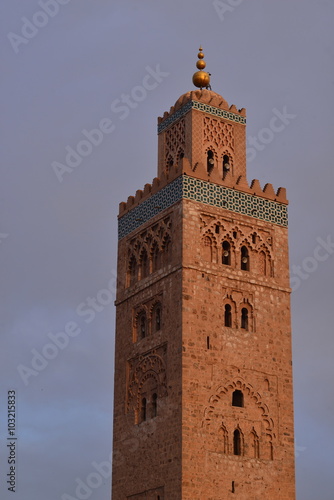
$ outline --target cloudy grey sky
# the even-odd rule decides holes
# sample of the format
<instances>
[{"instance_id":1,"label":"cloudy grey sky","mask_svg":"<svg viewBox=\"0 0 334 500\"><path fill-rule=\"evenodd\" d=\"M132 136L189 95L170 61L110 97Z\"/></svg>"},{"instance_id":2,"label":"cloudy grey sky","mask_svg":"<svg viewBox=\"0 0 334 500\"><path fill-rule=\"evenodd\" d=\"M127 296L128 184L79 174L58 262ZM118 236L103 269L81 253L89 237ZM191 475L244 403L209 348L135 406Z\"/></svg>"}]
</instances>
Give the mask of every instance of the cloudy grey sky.
<instances>
[{"instance_id":1,"label":"cloudy grey sky","mask_svg":"<svg viewBox=\"0 0 334 500\"><path fill-rule=\"evenodd\" d=\"M104 478L95 466L109 460L111 449L114 334L114 278L116 265L118 204L155 177L157 152L156 119L190 88L199 44L203 45L213 89L239 108L246 107L249 154L248 178L287 187L290 223L290 259L293 282L293 338L298 500L333 500L333 450L329 444L334 442L333 283L334 254L333 199L333 87L334 83L333 2L329 0L228 0L224 1L82 0L10 0L0 5L2 69L2 161L0 211L0 244L1 274L0 497L22 500L70 500L82 498L101 500L110 499L110 478L105 463ZM5 482L8 464L6 400L8 390L17 390L17 494L8 493ZM89 149L83 145L84 133L102 125L106 132L93 138L96 144ZM270 133L270 121L277 112L286 115L283 129ZM119 112L119 103L128 93L137 97ZM100 302L93 314L84 314L96 296ZM144 93L136 88L148 81L151 88ZM78 157L69 152L78 147L84 156Z\"/></svg>"}]
</instances>

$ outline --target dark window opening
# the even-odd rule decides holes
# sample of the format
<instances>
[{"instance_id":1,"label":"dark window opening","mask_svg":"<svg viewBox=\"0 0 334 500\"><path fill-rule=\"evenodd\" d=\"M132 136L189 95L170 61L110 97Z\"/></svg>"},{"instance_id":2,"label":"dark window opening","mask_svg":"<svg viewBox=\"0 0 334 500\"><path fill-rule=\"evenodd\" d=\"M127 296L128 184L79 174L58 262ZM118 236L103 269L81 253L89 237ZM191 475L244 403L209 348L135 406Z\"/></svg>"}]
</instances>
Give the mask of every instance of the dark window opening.
<instances>
[{"instance_id":1,"label":"dark window opening","mask_svg":"<svg viewBox=\"0 0 334 500\"><path fill-rule=\"evenodd\" d=\"M241 313L241 328L247 330L248 330L248 312L247 308L242 308Z\"/></svg>"},{"instance_id":2,"label":"dark window opening","mask_svg":"<svg viewBox=\"0 0 334 500\"><path fill-rule=\"evenodd\" d=\"M225 265L231 265L231 249L230 244L228 241L224 241L222 245L222 263Z\"/></svg>"},{"instance_id":3,"label":"dark window opening","mask_svg":"<svg viewBox=\"0 0 334 500\"><path fill-rule=\"evenodd\" d=\"M252 237L252 243L255 244L256 242L256 234L253 234Z\"/></svg>"},{"instance_id":4,"label":"dark window opening","mask_svg":"<svg viewBox=\"0 0 334 500\"><path fill-rule=\"evenodd\" d=\"M147 415L147 402L146 398L143 398L141 402L141 422L146 421Z\"/></svg>"},{"instance_id":5,"label":"dark window opening","mask_svg":"<svg viewBox=\"0 0 334 500\"><path fill-rule=\"evenodd\" d=\"M224 325L227 327L231 327L232 325L232 318L231 305L227 304L225 305L224 320Z\"/></svg>"},{"instance_id":6,"label":"dark window opening","mask_svg":"<svg viewBox=\"0 0 334 500\"><path fill-rule=\"evenodd\" d=\"M245 406L244 405L244 401L243 394L241 390L235 390L232 395L232 406L241 407Z\"/></svg>"},{"instance_id":7,"label":"dark window opening","mask_svg":"<svg viewBox=\"0 0 334 500\"><path fill-rule=\"evenodd\" d=\"M210 347L210 338L211 337L207 336L207 348L209 351Z\"/></svg>"},{"instance_id":8,"label":"dark window opening","mask_svg":"<svg viewBox=\"0 0 334 500\"><path fill-rule=\"evenodd\" d=\"M230 171L229 155L228 157L228 155L224 155L223 158L223 173L225 174Z\"/></svg>"},{"instance_id":9,"label":"dark window opening","mask_svg":"<svg viewBox=\"0 0 334 500\"><path fill-rule=\"evenodd\" d=\"M249 256L247 247L243 246L241 249L241 270L248 271L249 271Z\"/></svg>"},{"instance_id":10,"label":"dark window opening","mask_svg":"<svg viewBox=\"0 0 334 500\"><path fill-rule=\"evenodd\" d=\"M233 238L236 239L237 237L237 232L235 231L233 231Z\"/></svg>"},{"instance_id":11,"label":"dark window opening","mask_svg":"<svg viewBox=\"0 0 334 500\"><path fill-rule=\"evenodd\" d=\"M139 339L142 339L146 337L147 331L147 325L146 314L144 313L142 313L139 318L138 323L138 335Z\"/></svg>"},{"instance_id":12,"label":"dark window opening","mask_svg":"<svg viewBox=\"0 0 334 500\"><path fill-rule=\"evenodd\" d=\"M155 332L156 332L160 331L161 327L161 310L160 306L156 306L154 310L154 326Z\"/></svg>"},{"instance_id":13,"label":"dark window opening","mask_svg":"<svg viewBox=\"0 0 334 500\"><path fill-rule=\"evenodd\" d=\"M235 481L232 481L232 490L231 488L232 493L235 493Z\"/></svg>"},{"instance_id":14,"label":"dark window opening","mask_svg":"<svg viewBox=\"0 0 334 500\"><path fill-rule=\"evenodd\" d=\"M240 432L237 428L234 432L233 441L233 447L234 455L236 455L240 456L241 454L241 437Z\"/></svg>"},{"instance_id":15,"label":"dark window opening","mask_svg":"<svg viewBox=\"0 0 334 500\"><path fill-rule=\"evenodd\" d=\"M154 393L152 397L152 418L156 417L157 415L157 403L158 397L156 393Z\"/></svg>"},{"instance_id":16,"label":"dark window opening","mask_svg":"<svg viewBox=\"0 0 334 500\"><path fill-rule=\"evenodd\" d=\"M209 174L212 170L214 166L214 156L213 151L209 150L207 153L207 171Z\"/></svg>"},{"instance_id":17,"label":"dark window opening","mask_svg":"<svg viewBox=\"0 0 334 500\"><path fill-rule=\"evenodd\" d=\"M220 230L220 226L218 225L216 225L215 228L215 233L218 234L219 234Z\"/></svg>"}]
</instances>

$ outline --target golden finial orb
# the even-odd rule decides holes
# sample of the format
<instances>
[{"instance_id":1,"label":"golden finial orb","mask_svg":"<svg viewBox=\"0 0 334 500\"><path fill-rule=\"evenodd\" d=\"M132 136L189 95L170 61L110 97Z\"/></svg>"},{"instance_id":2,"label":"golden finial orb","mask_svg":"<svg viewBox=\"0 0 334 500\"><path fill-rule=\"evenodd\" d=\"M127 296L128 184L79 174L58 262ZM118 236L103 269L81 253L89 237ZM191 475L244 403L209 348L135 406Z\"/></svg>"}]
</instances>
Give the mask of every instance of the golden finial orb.
<instances>
[{"instance_id":1,"label":"golden finial orb","mask_svg":"<svg viewBox=\"0 0 334 500\"><path fill-rule=\"evenodd\" d=\"M200 71L195 72L193 76L193 84L197 87L201 89L204 88L211 88L210 83L210 74L202 70L206 67L206 63L204 60L204 55L202 47L199 48L198 59L199 59L196 64L196 65L199 70Z\"/></svg>"}]
</instances>

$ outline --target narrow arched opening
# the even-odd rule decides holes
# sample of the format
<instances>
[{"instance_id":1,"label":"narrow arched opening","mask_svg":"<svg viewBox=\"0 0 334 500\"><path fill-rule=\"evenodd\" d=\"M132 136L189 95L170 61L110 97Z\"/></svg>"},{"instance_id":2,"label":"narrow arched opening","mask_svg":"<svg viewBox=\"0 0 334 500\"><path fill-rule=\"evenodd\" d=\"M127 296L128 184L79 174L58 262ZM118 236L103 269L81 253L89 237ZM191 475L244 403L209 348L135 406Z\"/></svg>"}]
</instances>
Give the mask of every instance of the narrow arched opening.
<instances>
[{"instance_id":1,"label":"narrow arched opening","mask_svg":"<svg viewBox=\"0 0 334 500\"><path fill-rule=\"evenodd\" d=\"M231 265L231 246L229 242L228 241L224 241L222 244L222 263L225 265Z\"/></svg>"},{"instance_id":2,"label":"narrow arched opening","mask_svg":"<svg viewBox=\"0 0 334 500\"><path fill-rule=\"evenodd\" d=\"M241 313L241 328L247 330L249 329L248 322L248 309L246 308L242 308Z\"/></svg>"},{"instance_id":3,"label":"narrow arched opening","mask_svg":"<svg viewBox=\"0 0 334 500\"><path fill-rule=\"evenodd\" d=\"M227 327L232 327L232 309L230 304L226 304L225 306L224 313L224 325Z\"/></svg>"},{"instance_id":4,"label":"narrow arched opening","mask_svg":"<svg viewBox=\"0 0 334 500\"><path fill-rule=\"evenodd\" d=\"M214 167L214 154L212 150L208 150L207 155L207 170L208 174L209 172L210 174Z\"/></svg>"},{"instance_id":5,"label":"narrow arched opening","mask_svg":"<svg viewBox=\"0 0 334 500\"><path fill-rule=\"evenodd\" d=\"M140 340L146 337L147 335L147 321L146 314L147 313L143 312L139 315L138 319L137 326L138 339Z\"/></svg>"},{"instance_id":6,"label":"narrow arched opening","mask_svg":"<svg viewBox=\"0 0 334 500\"><path fill-rule=\"evenodd\" d=\"M230 166L230 161L229 156L225 154L224 156L223 154L223 161L222 159L223 169L223 174L225 175L229 172L231 167Z\"/></svg>"},{"instance_id":7,"label":"narrow arched opening","mask_svg":"<svg viewBox=\"0 0 334 500\"><path fill-rule=\"evenodd\" d=\"M242 246L241 251L241 270L248 271L249 271L250 267L250 263L249 254L248 250L246 246Z\"/></svg>"},{"instance_id":8,"label":"narrow arched opening","mask_svg":"<svg viewBox=\"0 0 334 500\"><path fill-rule=\"evenodd\" d=\"M232 394L232 406L241 407L245 406L244 405L244 399L243 394L241 390L235 390Z\"/></svg>"},{"instance_id":9,"label":"narrow arched opening","mask_svg":"<svg viewBox=\"0 0 334 500\"><path fill-rule=\"evenodd\" d=\"M234 431L233 438L233 451L234 455L240 456L241 454L241 434L239 429L237 429Z\"/></svg>"},{"instance_id":10,"label":"narrow arched opening","mask_svg":"<svg viewBox=\"0 0 334 500\"><path fill-rule=\"evenodd\" d=\"M154 306L152 317L152 326L153 332L157 332L161 330L161 307L160 303L159 303Z\"/></svg>"}]
</instances>

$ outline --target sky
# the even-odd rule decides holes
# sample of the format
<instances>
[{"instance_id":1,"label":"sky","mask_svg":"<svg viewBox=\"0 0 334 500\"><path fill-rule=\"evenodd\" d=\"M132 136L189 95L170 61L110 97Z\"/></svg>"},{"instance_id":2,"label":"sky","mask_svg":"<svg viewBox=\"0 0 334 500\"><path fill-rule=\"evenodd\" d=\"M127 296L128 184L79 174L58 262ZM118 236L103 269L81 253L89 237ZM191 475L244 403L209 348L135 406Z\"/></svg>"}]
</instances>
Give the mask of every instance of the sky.
<instances>
[{"instance_id":1,"label":"sky","mask_svg":"<svg viewBox=\"0 0 334 500\"><path fill-rule=\"evenodd\" d=\"M247 108L248 182L257 177L263 187L266 182L286 187L289 204L290 265L291 269L297 500L333 500L333 450L328 444L334 442L333 283L334 260L333 131L334 40L333 27L334 3L330 0L227 0L223 1L83 0L11 0L0 5L2 75L0 237L1 282L0 384L0 499L35 500L110 500L110 455L111 451L114 350L114 312L118 205L157 176L157 118L170 108L181 94L191 90L198 49L202 43L213 90L239 108ZM15 442L7 439L7 400L14 395L15 390ZM15 495L7 489L8 455L15 453ZM283 115L281 131L271 130L273 116Z\"/></svg>"}]
</instances>

